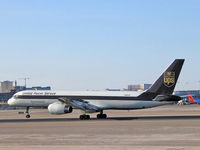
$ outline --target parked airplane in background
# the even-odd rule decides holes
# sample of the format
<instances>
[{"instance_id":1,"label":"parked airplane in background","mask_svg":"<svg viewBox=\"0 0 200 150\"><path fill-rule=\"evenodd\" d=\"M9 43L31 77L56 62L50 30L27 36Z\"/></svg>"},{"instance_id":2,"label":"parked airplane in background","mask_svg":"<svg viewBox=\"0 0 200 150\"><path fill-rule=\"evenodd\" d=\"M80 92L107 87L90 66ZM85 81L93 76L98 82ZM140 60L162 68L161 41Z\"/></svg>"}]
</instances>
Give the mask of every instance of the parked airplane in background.
<instances>
[{"instance_id":1,"label":"parked airplane in background","mask_svg":"<svg viewBox=\"0 0 200 150\"><path fill-rule=\"evenodd\" d=\"M52 114L62 114L71 113L75 109L79 109L83 111L83 115L80 115L80 119L88 119L91 117L85 113L92 113L101 112L97 116L98 119L103 118L107 118L107 114L103 114L103 110L113 109L120 110L128 110L149 108L164 105L173 103L179 101L182 97L172 95L182 67L185 59L176 59L158 79L148 90L141 92L142 91L137 92L131 91L95 91L73 92L46 91L23 91L16 93L10 100L9 98L8 104L12 106L19 106L26 107L26 117L30 119L29 107L38 107L36 106L44 107L48 107L48 111Z\"/></svg>"},{"instance_id":2,"label":"parked airplane in background","mask_svg":"<svg viewBox=\"0 0 200 150\"><path fill-rule=\"evenodd\" d=\"M200 99L193 99L193 97L189 94L191 93L186 94L188 95L188 100L189 98L190 103L195 104L200 104Z\"/></svg>"}]
</instances>

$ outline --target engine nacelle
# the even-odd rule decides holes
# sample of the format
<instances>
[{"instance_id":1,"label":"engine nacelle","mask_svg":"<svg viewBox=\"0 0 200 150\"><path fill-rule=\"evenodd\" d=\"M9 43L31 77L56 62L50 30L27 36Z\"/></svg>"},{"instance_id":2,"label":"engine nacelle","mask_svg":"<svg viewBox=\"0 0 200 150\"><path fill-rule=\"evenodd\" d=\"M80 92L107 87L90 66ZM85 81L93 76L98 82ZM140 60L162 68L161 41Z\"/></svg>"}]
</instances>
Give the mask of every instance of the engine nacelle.
<instances>
[{"instance_id":1,"label":"engine nacelle","mask_svg":"<svg viewBox=\"0 0 200 150\"><path fill-rule=\"evenodd\" d=\"M62 114L71 113L73 110L74 109L70 106L65 106L64 104L57 102L55 103L53 103L48 106L48 111L52 114Z\"/></svg>"}]
</instances>

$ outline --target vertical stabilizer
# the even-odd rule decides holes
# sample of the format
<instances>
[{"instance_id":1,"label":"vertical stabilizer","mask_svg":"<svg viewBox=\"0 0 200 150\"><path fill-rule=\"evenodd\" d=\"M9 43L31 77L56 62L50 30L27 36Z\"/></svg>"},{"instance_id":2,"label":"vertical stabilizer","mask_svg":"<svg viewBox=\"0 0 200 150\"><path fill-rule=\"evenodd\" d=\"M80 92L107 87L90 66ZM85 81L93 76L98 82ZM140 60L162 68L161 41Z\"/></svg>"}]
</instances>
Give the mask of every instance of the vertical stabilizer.
<instances>
[{"instance_id":1,"label":"vertical stabilizer","mask_svg":"<svg viewBox=\"0 0 200 150\"><path fill-rule=\"evenodd\" d=\"M184 59L176 59L167 69L160 77L151 87L151 88L146 91L148 92L160 94L172 94L174 90L176 84L181 70L184 62Z\"/></svg>"},{"instance_id":2,"label":"vertical stabilizer","mask_svg":"<svg viewBox=\"0 0 200 150\"><path fill-rule=\"evenodd\" d=\"M145 98L149 98L153 99L154 98L158 95L171 95L173 92L175 87L181 70L184 62L184 59L176 59L166 70L158 79L147 91L140 95L140 96Z\"/></svg>"}]
</instances>

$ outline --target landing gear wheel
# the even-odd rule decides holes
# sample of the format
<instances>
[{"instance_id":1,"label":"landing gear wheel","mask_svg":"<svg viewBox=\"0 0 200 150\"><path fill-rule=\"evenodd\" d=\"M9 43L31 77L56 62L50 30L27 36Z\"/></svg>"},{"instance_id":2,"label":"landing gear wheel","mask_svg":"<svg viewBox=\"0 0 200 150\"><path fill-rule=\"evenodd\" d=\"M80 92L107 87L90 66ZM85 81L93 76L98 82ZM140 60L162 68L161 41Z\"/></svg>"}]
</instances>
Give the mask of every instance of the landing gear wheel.
<instances>
[{"instance_id":1,"label":"landing gear wheel","mask_svg":"<svg viewBox=\"0 0 200 150\"><path fill-rule=\"evenodd\" d=\"M102 114L102 116L105 120L107 117L107 115L106 114Z\"/></svg>"},{"instance_id":2,"label":"landing gear wheel","mask_svg":"<svg viewBox=\"0 0 200 150\"><path fill-rule=\"evenodd\" d=\"M30 115L26 115L26 118L30 118Z\"/></svg>"},{"instance_id":3,"label":"landing gear wheel","mask_svg":"<svg viewBox=\"0 0 200 150\"><path fill-rule=\"evenodd\" d=\"M83 120L83 115L80 115L79 119L80 117L80 120Z\"/></svg>"},{"instance_id":4,"label":"landing gear wheel","mask_svg":"<svg viewBox=\"0 0 200 150\"><path fill-rule=\"evenodd\" d=\"M90 115L86 115L86 119L90 119Z\"/></svg>"},{"instance_id":5,"label":"landing gear wheel","mask_svg":"<svg viewBox=\"0 0 200 150\"><path fill-rule=\"evenodd\" d=\"M90 115L80 115L80 120L89 120L90 119Z\"/></svg>"},{"instance_id":6,"label":"landing gear wheel","mask_svg":"<svg viewBox=\"0 0 200 150\"><path fill-rule=\"evenodd\" d=\"M105 114L97 114L97 119L106 119L107 117L107 115Z\"/></svg>"},{"instance_id":7,"label":"landing gear wheel","mask_svg":"<svg viewBox=\"0 0 200 150\"><path fill-rule=\"evenodd\" d=\"M101 118L101 114L97 114L97 119L100 119Z\"/></svg>"},{"instance_id":8,"label":"landing gear wheel","mask_svg":"<svg viewBox=\"0 0 200 150\"><path fill-rule=\"evenodd\" d=\"M29 107L26 107L26 118L30 118L29 109Z\"/></svg>"}]
</instances>

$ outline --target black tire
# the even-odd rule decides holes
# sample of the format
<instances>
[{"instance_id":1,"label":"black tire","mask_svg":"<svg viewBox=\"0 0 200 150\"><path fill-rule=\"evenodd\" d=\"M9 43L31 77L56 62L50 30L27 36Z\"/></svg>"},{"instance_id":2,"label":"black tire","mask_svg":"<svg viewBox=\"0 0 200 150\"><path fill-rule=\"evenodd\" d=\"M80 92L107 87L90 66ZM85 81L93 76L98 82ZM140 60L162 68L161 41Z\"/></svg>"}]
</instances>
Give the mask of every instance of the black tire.
<instances>
[{"instance_id":1,"label":"black tire","mask_svg":"<svg viewBox=\"0 0 200 150\"><path fill-rule=\"evenodd\" d=\"M26 118L30 118L30 115L26 115Z\"/></svg>"},{"instance_id":2,"label":"black tire","mask_svg":"<svg viewBox=\"0 0 200 150\"><path fill-rule=\"evenodd\" d=\"M98 119L102 119L103 118L103 114L98 114L97 117Z\"/></svg>"},{"instance_id":3,"label":"black tire","mask_svg":"<svg viewBox=\"0 0 200 150\"><path fill-rule=\"evenodd\" d=\"M87 115L83 115L83 119L86 120L87 119Z\"/></svg>"},{"instance_id":4,"label":"black tire","mask_svg":"<svg viewBox=\"0 0 200 150\"><path fill-rule=\"evenodd\" d=\"M97 114L97 119L100 119L101 117L101 115L99 114Z\"/></svg>"},{"instance_id":5,"label":"black tire","mask_svg":"<svg viewBox=\"0 0 200 150\"><path fill-rule=\"evenodd\" d=\"M80 115L80 120L83 120L84 119L83 115Z\"/></svg>"},{"instance_id":6,"label":"black tire","mask_svg":"<svg viewBox=\"0 0 200 150\"><path fill-rule=\"evenodd\" d=\"M87 117L85 118L89 120L90 119L90 115L86 115Z\"/></svg>"},{"instance_id":7,"label":"black tire","mask_svg":"<svg viewBox=\"0 0 200 150\"><path fill-rule=\"evenodd\" d=\"M84 120L88 120L89 119L89 115L84 115Z\"/></svg>"},{"instance_id":8,"label":"black tire","mask_svg":"<svg viewBox=\"0 0 200 150\"><path fill-rule=\"evenodd\" d=\"M86 120L90 119L90 115L80 115L80 120Z\"/></svg>"},{"instance_id":9,"label":"black tire","mask_svg":"<svg viewBox=\"0 0 200 150\"><path fill-rule=\"evenodd\" d=\"M106 119L107 117L107 115L106 114L102 114L102 118Z\"/></svg>"},{"instance_id":10,"label":"black tire","mask_svg":"<svg viewBox=\"0 0 200 150\"><path fill-rule=\"evenodd\" d=\"M97 114L97 119L106 119L107 117L107 115L105 114Z\"/></svg>"}]
</instances>

